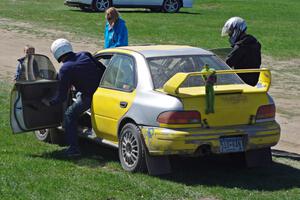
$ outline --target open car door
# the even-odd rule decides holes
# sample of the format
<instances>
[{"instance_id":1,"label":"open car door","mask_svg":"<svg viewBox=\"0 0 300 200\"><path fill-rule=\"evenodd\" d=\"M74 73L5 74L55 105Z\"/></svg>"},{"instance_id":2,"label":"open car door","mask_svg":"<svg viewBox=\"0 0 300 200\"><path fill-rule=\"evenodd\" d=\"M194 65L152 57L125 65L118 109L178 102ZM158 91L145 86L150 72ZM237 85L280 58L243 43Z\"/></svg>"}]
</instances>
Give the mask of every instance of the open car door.
<instances>
[{"instance_id":1,"label":"open car door","mask_svg":"<svg viewBox=\"0 0 300 200\"><path fill-rule=\"evenodd\" d=\"M11 92L10 107L10 120L13 133L18 133L41 129L60 126L62 119L62 115L63 109L62 104L55 105L49 107L43 104L41 100L45 98L53 97L56 93L59 82L57 79L57 72L47 56L34 54L26 57L22 65L20 77L15 83Z\"/></svg>"},{"instance_id":2,"label":"open car door","mask_svg":"<svg viewBox=\"0 0 300 200\"><path fill-rule=\"evenodd\" d=\"M213 53L223 60L225 63L226 59L226 58L232 50L232 48L217 48L215 49L209 49L209 51L213 52Z\"/></svg>"}]
</instances>

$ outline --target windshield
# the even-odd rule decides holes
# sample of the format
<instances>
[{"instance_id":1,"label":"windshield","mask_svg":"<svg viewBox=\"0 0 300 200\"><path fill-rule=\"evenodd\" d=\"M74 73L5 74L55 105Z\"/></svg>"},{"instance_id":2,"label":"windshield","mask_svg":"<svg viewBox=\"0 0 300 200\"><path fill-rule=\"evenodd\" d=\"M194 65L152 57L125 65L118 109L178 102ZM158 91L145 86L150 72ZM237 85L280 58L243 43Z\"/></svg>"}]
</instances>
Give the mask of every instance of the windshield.
<instances>
[{"instance_id":1,"label":"windshield","mask_svg":"<svg viewBox=\"0 0 300 200\"><path fill-rule=\"evenodd\" d=\"M218 70L228 70L232 69L214 55L195 55L191 56L180 56L160 57L148 58L147 60L150 70L152 77L153 82L155 89L162 88L165 83L174 75L179 72L183 72L187 73L192 72L200 72L205 64L209 65L209 67ZM243 83L239 77L235 74L221 74L217 76L217 81L216 85L237 84L241 84ZM188 78L180 87L191 87L204 86L205 82L201 76L194 76Z\"/></svg>"}]
</instances>

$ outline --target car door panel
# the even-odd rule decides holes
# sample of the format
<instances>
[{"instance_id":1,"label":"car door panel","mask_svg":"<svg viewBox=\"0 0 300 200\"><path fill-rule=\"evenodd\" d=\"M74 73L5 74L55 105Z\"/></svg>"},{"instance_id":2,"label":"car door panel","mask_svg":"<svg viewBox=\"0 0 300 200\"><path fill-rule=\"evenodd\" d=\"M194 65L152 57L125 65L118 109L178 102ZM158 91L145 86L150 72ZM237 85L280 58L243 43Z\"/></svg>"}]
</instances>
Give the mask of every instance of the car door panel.
<instances>
[{"instance_id":1,"label":"car door panel","mask_svg":"<svg viewBox=\"0 0 300 200\"><path fill-rule=\"evenodd\" d=\"M111 59L101 81L100 86L96 91L93 96L92 107L92 121L93 127L98 137L112 141L116 142L118 139L117 135L119 122L131 106L133 101L135 97L135 88L136 84L135 69L134 70L135 62L133 57L127 55L119 54L115 54Z\"/></svg>"},{"instance_id":2,"label":"car door panel","mask_svg":"<svg viewBox=\"0 0 300 200\"><path fill-rule=\"evenodd\" d=\"M30 59L25 60L25 62L22 77L23 79L16 81L11 92L11 108L10 116L11 126L14 133L26 132L34 130L59 126L62 120L62 110L63 112L62 104L58 104L53 106L47 106L41 102L43 98L49 98L53 97L56 93L59 83L60 82L53 77L56 77L56 72L52 64L48 58L42 55L32 55ZM33 77L33 71L35 71L34 73L35 75ZM30 69L36 68L34 70L30 70ZM30 65L35 65L34 67Z\"/></svg>"},{"instance_id":3,"label":"car door panel","mask_svg":"<svg viewBox=\"0 0 300 200\"><path fill-rule=\"evenodd\" d=\"M120 120L125 114L131 106L133 101L135 97L135 93L134 91L130 93L122 91L115 90L104 88L98 88L93 97L93 104L92 108L93 112L92 118L92 122L94 121L93 126L96 132L99 137L113 141L118 141L117 133L118 131L118 124ZM124 108L124 101L127 104Z\"/></svg>"},{"instance_id":4,"label":"car door panel","mask_svg":"<svg viewBox=\"0 0 300 200\"><path fill-rule=\"evenodd\" d=\"M150 0L152 1L146 0L114 0L113 3L115 5L124 5L122 6L126 5L128 6L130 5L135 6L139 6L146 5L144 6L155 5L162 5L163 1L164 0Z\"/></svg>"}]
</instances>

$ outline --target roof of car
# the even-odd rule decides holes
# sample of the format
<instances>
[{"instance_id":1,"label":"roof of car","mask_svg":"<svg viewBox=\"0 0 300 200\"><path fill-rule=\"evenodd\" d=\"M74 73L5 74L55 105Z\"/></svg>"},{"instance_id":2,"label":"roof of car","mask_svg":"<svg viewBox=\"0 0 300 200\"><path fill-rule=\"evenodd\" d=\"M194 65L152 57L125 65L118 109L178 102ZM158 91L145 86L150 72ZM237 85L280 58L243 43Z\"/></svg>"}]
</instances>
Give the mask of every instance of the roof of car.
<instances>
[{"instance_id":1,"label":"roof of car","mask_svg":"<svg viewBox=\"0 0 300 200\"><path fill-rule=\"evenodd\" d=\"M139 53L143 55L147 58L154 57L172 56L187 55L213 55L213 53L204 49L195 47L188 46L172 45L150 45L146 46L129 46L119 47L117 48L124 49L134 51Z\"/></svg>"}]
</instances>

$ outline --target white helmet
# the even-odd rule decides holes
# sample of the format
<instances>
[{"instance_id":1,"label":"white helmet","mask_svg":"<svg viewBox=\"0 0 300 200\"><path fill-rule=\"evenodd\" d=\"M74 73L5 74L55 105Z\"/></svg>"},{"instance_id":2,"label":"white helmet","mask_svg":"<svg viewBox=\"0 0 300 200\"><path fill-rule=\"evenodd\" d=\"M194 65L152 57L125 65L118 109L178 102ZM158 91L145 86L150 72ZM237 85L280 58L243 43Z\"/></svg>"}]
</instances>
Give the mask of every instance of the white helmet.
<instances>
[{"instance_id":1,"label":"white helmet","mask_svg":"<svg viewBox=\"0 0 300 200\"><path fill-rule=\"evenodd\" d=\"M226 36L227 34L230 38L230 43L233 44L234 44L240 35L242 33L246 31L247 27L245 20L239 17L233 17L229 19L228 19L224 25L222 29L221 36Z\"/></svg>"},{"instance_id":2,"label":"white helmet","mask_svg":"<svg viewBox=\"0 0 300 200\"><path fill-rule=\"evenodd\" d=\"M56 40L52 43L51 47L51 51L53 55L58 62L60 62L60 60L61 56L65 55L65 54L73 51L73 49L71 44L68 40L61 38Z\"/></svg>"}]
</instances>

